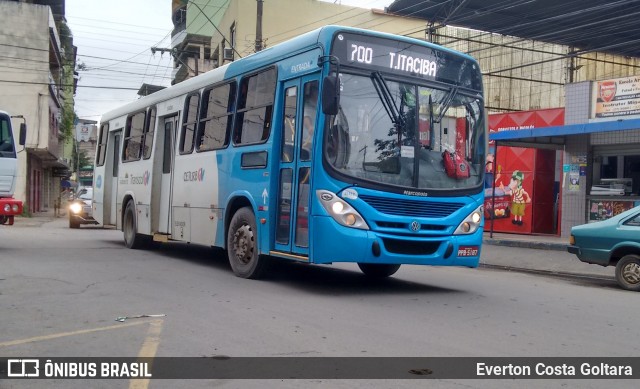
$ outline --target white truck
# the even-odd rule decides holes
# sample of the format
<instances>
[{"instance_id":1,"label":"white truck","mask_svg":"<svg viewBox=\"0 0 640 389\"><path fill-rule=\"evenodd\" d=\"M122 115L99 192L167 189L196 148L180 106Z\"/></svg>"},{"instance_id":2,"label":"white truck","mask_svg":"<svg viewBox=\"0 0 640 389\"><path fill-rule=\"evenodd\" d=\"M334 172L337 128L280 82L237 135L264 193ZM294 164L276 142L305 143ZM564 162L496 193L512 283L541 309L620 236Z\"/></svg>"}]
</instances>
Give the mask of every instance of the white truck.
<instances>
[{"instance_id":1,"label":"white truck","mask_svg":"<svg viewBox=\"0 0 640 389\"><path fill-rule=\"evenodd\" d=\"M23 205L22 201L12 198L16 187L17 169L17 149L11 122L11 116L4 111L0 111L0 224L6 224L13 225L15 215L20 215L23 211ZM21 122L18 140L18 144L24 146L26 139L26 124Z\"/></svg>"}]
</instances>

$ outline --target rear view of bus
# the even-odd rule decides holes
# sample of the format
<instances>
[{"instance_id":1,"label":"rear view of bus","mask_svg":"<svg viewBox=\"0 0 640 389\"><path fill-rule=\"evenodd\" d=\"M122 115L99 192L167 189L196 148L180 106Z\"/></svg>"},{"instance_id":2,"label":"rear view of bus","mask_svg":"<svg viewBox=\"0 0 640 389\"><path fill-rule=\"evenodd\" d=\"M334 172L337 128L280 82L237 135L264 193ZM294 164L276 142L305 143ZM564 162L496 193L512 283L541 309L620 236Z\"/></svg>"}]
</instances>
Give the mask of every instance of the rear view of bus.
<instances>
[{"instance_id":1,"label":"rear view of bus","mask_svg":"<svg viewBox=\"0 0 640 389\"><path fill-rule=\"evenodd\" d=\"M403 264L446 265L477 267L479 259L484 221L482 215L486 130L481 73L476 61L468 56L421 41L374 33L368 34L347 29L336 31L325 44L332 49L324 62L327 69L323 92L324 130L322 146L322 169L316 169L314 176L315 202L322 206L314 208L311 258L317 263L343 261L357 262L364 273L379 276L391 275Z\"/></svg>"}]
</instances>

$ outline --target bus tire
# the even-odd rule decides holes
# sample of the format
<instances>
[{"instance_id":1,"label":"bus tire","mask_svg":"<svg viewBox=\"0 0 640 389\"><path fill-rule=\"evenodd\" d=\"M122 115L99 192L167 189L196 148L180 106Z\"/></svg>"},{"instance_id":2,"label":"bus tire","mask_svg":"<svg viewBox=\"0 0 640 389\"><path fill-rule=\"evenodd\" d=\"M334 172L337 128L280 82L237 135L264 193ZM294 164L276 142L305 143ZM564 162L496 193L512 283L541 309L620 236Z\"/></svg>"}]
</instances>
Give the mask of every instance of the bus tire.
<instances>
[{"instance_id":1,"label":"bus tire","mask_svg":"<svg viewBox=\"0 0 640 389\"><path fill-rule=\"evenodd\" d=\"M126 206L125 211L123 217L123 222L122 227L124 238L125 246L130 249L138 249L142 248L144 244L142 235L137 233L137 223L136 219L135 206L133 201L129 201Z\"/></svg>"},{"instance_id":2,"label":"bus tire","mask_svg":"<svg viewBox=\"0 0 640 389\"><path fill-rule=\"evenodd\" d=\"M640 291L640 255L629 254L622 257L617 263L615 271L615 277L618 285L624 289L632 291Z\"/></svg>"},{"instance_id":3,"label":"bus tire","mask_svg":"<svg viewBox=\"0 0 640 389\"><path fill-rule=\"evenodd\" d=\"M8 219L8 217L4 215L0 215L0 224L3 225L7 223Z\"/></svg>"},{"instance_id":4,"label":"bus tire","mask_svg":"<svg viewBox=\"0 0 640 389\"><path fill-rule=\"evenodd\" d=\"M266 262L267 258L258 254L258 239L255 215L249 207L244 207L237 210L233 216L229 225L227 236L227 252L230 265L235 275L242 278L251 279L257 279L262 276L266 268Z\"/></svg>"},{"instance_id":5,"label":"bus tire","mask_svg":"<svg viewBox=\"0 0 640 389\"><path fill-rule=\"evenodd\" d=\"M362 263L358 263L358 266L364 274L370 277L379 278L389 277L397 272L401 265L397 264L380 264Z\"/></svg>"}]
</instances>

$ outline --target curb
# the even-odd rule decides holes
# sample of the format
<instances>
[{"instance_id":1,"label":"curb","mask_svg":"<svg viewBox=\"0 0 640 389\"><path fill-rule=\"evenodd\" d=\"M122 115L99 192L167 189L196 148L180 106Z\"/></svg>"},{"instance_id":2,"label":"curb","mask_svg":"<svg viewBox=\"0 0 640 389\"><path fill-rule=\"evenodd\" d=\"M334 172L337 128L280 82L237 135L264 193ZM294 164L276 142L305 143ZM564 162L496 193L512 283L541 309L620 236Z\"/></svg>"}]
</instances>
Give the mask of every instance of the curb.
<instances>
[{"instance_id":1,"label":"curb","mask_svg":"<svg viewBox=\"0 0 640 389\"><path fill-rule=\"evenodd\" d=\"M480 267L484 268L518 272L535 274L547 276L579 278L585 279L609 281L615 280L615 277L600 274L580 272L563 271L555 270L544 270L509 266L503 265L494 265L486 263L481 263Z\"/></svg>"},{"instance_id":2,"label":"curb","mask_svg":"<svg viewBox=\"0 0 640 389\"><path fill-rule=\"evenodd\" d=\"M508 239L490 238L484 238L482 243L487 244L514 247L546 250L565 251L567 250L568 243L552 242L526 241Z\"/></svg>"}]
</instances>

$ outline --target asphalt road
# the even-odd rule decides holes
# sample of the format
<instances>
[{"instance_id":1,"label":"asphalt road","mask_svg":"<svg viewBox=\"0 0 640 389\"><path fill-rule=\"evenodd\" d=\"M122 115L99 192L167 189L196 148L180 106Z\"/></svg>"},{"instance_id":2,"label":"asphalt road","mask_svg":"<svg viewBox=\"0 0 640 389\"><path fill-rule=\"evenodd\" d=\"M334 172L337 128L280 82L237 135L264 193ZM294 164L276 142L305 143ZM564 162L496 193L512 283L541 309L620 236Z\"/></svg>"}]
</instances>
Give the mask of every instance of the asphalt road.
<instances>
[{"instance_id":1,"label":"asphalt road","mask_svg":"<svg viewBox=\"0 0 640 389\"><path fill-rule=\"evenodd\" d=\"M245 280L234 277L223 252L184 244L168 244L150 252L124 249L121 232L90 227L70 231L63 218L40 226L0 227L0 356L9 357L180 357L347 357L630 357L639 356L637 294L618 289L613 280L556 277L484 268L479 269L403 266L393 278L370 281L352 264L320 266L278 262L263 281ZM538 387L631 388L638 384L629 380L446 380L434 382L370 380L235 380L182 381L168 380L44 380L32 381L8 380L0 383L0 388L148 387L152 388L197 387L405 387L430 386L452 388ZM116 322L118 316L167 315Z\"/></svg>"}]
</instances>

